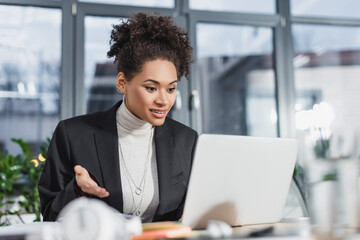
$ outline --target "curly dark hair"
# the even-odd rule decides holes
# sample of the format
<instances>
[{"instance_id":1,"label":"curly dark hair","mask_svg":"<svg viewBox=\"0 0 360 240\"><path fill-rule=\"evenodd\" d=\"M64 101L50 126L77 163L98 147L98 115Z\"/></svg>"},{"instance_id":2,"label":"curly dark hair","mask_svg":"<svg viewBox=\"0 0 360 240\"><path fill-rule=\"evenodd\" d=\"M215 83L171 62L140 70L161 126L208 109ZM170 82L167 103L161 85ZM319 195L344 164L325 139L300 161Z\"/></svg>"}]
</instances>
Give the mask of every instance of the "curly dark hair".
<instances>
[{"instance_id":1,"label":"curly dark hair","mask_svg":"<svg viewBox=\"0 0 360 240\"><path fill-rule=\"evenodd\" d=\"M179 81L184 74L188 79L189 75L189 66L192 60L191 56L192 50L187 32L175 24L171 16L156 16L143 13L138 13L131 16L128 20L117 25L113 25L113 29L111 33L110 48L107 54L109 58L115 56L114 62L117 66L118 72L123 72L128 80L132 79L134 75L140 72L145 62L157 59L161 59L170 61L175 65Z\"/></svg>"}]
</instances>

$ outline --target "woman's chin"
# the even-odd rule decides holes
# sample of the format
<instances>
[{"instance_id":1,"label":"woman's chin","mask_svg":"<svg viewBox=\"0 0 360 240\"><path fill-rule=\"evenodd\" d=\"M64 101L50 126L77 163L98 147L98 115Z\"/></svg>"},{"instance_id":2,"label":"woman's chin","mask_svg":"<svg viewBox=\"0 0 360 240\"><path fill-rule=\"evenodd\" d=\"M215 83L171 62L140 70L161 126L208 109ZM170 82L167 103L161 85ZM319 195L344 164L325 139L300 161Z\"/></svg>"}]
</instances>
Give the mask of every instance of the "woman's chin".
<instances>
[{"instance_id":1,"label":"woman's chin","mask_svg":"<svg viewBox=\"0 0 360 240\"><path fill-rule=\"evenodd\" d=\"M153 125L154 126L159 126L163 125L165 121L165 116L164 118L158 119L152 119L149 123Z\"/></svg>"}]
</instances>

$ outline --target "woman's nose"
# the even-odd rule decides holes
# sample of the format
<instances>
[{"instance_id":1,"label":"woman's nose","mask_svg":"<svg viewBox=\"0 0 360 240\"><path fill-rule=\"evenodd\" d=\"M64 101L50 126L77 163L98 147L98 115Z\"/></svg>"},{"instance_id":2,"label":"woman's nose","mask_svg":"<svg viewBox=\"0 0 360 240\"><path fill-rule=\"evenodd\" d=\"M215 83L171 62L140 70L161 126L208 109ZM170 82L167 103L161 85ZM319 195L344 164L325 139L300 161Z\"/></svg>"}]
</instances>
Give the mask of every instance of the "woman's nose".
<instances>
[{"instance_id":1,"label":"woman's nose","mask_svg":"<svg viewBox=\"0 0 360 240\"><path fill-rule=\"evenodd\" d=\"M155 100L156 104L163 105L167 105L168 103L168 99L166 91L158 91L158 94Z\"/></svg>"}]
</instances>

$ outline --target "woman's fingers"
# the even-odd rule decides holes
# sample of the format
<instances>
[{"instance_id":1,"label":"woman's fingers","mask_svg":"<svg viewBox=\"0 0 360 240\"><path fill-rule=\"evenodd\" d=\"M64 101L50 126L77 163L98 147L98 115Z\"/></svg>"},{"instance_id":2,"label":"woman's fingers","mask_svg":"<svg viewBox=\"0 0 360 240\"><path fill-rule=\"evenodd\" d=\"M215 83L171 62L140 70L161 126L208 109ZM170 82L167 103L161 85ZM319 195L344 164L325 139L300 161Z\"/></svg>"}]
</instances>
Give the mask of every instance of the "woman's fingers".
<instances>
[{"instance_id":1,"label":"woman's fingers","mask_svg":"<svg viewBox=\"0 0 360 240\"><path fill-rule=\"evenodd\" d=\"M96 185L97 186L91 186L84 190L83 191L89 194L97 196L101 198L109 196L109 194L106 190L106 189L100 187Z\"/></svg>"},{"instance_id":2,"label":"woman's fingers","mask_svg":"<svg viewBox=\"0 0 360 240\"><path fill-rule=\"evenodd\" d=\"M74 168L75 173L76 173L75 177L77 185L78 185L83 192L89 194L97 196L101 198L109 196L109 194L106 190L105 188L99 187L97 183L92 179L91 178L87 170L81 166L77 164Z\"/></svg>"},{"instance_id":3,"label":"woman's fingers","mask_svg":"<svg viewBox=\"0 0 360 240\"><path fill-rule=\"evenodd\" d=\"M106 197L110 196L109 195L109 194L106 190L106 189L98 187L100 188L98 189L96 194L93 194L101 198Z\"/></svg>"},{"instance_id":4,"label":"woman's fingers","mask_svg":"<svg viewBox=\"0 0 360 240\"><path fill-rule=\"evenodd\" d=\"M105 188L102 188L98 186L97 186L92 189L90 190L94 192L92 194L102 198L102 197L106 197L110 195L109 194L106 190Z\"/></svg>"}]
</instances>

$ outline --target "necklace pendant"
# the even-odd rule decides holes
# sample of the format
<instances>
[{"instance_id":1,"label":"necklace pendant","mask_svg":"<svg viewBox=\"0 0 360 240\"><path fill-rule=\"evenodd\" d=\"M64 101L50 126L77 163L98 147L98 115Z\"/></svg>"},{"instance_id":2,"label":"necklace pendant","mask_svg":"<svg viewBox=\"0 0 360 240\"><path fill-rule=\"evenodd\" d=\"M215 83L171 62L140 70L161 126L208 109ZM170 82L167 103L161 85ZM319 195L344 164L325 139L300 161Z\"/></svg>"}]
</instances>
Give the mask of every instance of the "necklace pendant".
<instances>
[{"instance_id":1,"label":"necklace pendant","mask_svg":"<svg viewBox=\"0 0 360 240\"><path fill-rule=\"evenodd\" d=\"M143 191L139 188L136 188L135 193L138 195L140 195L142 192Z\"/></svg>"},{"instance_id":2,"label":"necklace pendant","mask_svg":"<svg viewBox=\"0 0 360 240\"><path fill-rule=\"evenodd\" d=\"M134 214L137 216L141 215L140 214L140 211L138 211Z\"/></svg>"}]
</instances>

